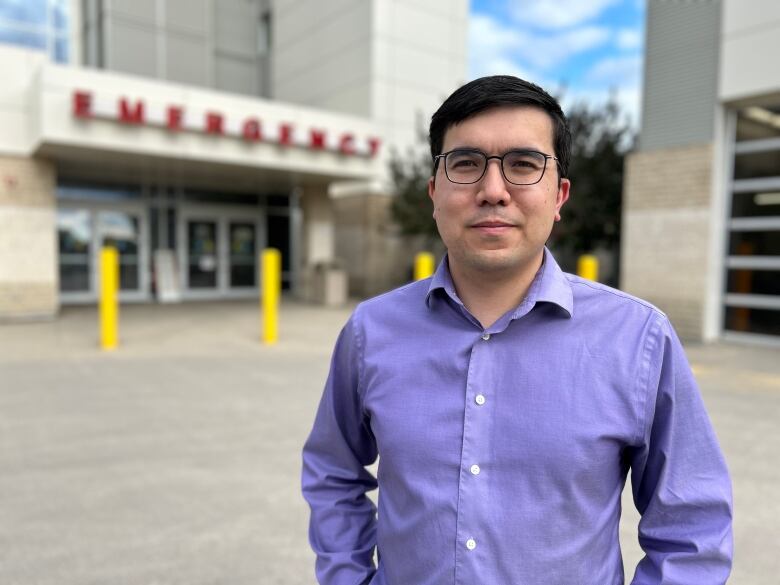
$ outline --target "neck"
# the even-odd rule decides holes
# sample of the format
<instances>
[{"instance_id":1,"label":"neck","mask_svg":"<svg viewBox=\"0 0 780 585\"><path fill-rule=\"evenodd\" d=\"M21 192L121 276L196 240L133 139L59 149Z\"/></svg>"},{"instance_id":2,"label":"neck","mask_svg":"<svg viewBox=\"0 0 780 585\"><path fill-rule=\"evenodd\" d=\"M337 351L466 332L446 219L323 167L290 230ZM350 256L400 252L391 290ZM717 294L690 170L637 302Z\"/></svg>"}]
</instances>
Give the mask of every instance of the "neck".
<instances>
[{"instance_id":1,"label":"neck","mask_svg":"<svg viewBox=\"0 0 780 585\"><path fill-rule=\"evenodd\" d=\"M505 313L520 304L526 296L535 276L543 262L544 252L542 251L519 269L507 270L479 270L472 267L463 266L449 259L449 268L457 294L467 309L480 323L484 328L488 328Z\"/></svg>"}]
</instances>

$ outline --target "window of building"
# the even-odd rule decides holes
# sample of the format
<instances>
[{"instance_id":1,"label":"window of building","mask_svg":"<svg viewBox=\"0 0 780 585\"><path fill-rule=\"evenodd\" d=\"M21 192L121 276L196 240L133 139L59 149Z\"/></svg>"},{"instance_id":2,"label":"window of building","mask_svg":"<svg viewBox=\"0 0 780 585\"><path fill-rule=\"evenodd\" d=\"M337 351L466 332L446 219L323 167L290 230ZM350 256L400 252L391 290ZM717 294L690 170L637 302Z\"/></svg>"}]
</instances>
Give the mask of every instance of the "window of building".
<instances>
[{"instance_id":1,"label":"window of building","mask_svg":"<svg viewBox=\"0 0 780 585\"><path fill-rule=\"evenodd\" d=\"M258 44L258 55L263 56L268 55L271 50L271 13L267 11L260 15L257 38Z\"/></svg>"},{"instance_id":2,"label":"window of building","mask_svg":"<svg viewBox=\"0 0 780 585\"><path fill-rule=\"evenodd\" d=\"M742 109L736 115L736 139L734 144L733 172L731 184L731 211L729 221L729 237L726 264L724 323L726 331L752 335L768 335L780 337L780 104L776 106L753 106Z\"/></svg>"},{"instance_id":3,"label":"window of building","mask_svg":"<svg viewBox=\"0 0 780 585\"><path fill-rule=\"evenodd\" d=\"M0 0L0 43L12 44L45 51L54 62L67 63L70 57L69 28L69 0Z\"/></svg>"}]
</instances>

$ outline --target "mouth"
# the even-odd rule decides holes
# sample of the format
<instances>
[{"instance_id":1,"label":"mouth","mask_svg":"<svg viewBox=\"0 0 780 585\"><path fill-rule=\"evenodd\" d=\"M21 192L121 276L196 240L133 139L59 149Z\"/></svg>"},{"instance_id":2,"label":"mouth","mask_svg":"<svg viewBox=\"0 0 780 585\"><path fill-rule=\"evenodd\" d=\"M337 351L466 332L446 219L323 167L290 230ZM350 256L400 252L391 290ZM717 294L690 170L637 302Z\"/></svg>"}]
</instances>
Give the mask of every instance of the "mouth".
<instances>
[{"instance_id":1,"label":"mouth","mask_svg":"<svg viewBox=\"0 0 780 585\"><path fill-rule=\"evenodd\" d=\"M506 233L511 229L515 227L515 225L501 220L483 220L470 225L470 227L476 230L483 235L500 235Z\"/></svg>"}]
</instances>

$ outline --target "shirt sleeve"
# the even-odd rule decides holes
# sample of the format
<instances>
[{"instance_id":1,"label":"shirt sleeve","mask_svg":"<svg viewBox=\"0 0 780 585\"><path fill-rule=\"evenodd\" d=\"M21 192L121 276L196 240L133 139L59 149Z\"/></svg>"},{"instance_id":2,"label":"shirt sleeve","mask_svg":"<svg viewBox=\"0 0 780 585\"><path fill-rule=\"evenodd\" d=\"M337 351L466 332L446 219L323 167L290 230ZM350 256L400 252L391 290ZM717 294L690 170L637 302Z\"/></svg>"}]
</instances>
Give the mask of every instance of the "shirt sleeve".
<instances>
[{"instance_id":1,"label":"shirt sleeve","mask_svg":"<svg viewBox=\"0 0 780 585\"><path fill-rule=\"evenodd\" d=\"M724 459L681 344L668 320L659 315L648 336L639 383L645 397L644 418L637 447L631 455L633 498L641 517L639 525L639 542L646 555L637 566L632 585L713 585L725 583L730 573L732 556L732 502L731 483Z\"/></svg>"},{"instance_id":2,"label":"shirt sleeve","mask_svg":"<svg viewBox=\"0 0 780 585\"><path fill-rule=\"evenodd\" d=\"M316 573L320 585L358 585L369 582L375 571L373 556L376 542L376 507L365 493L377 487L376 478L364 468L377 459L377 447L362 405L360 393L360 376L362 360L362 350L354 315L340 333L333 355L330 370L311 433L303 448L302 492L311 509L309 536L311 545L317 556Z\"/></svg>"}]
</instances>

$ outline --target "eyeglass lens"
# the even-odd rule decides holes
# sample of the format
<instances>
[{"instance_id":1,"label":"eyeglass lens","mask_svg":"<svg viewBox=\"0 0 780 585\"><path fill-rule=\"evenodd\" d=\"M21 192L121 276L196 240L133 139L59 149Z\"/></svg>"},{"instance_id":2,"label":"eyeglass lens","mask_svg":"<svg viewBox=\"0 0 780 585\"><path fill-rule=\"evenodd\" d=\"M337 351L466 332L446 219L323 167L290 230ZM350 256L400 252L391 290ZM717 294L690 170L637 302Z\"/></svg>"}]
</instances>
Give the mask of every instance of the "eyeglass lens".
<instances>
[{"instance_id":1,"label":"eyeglass lens","mask_svg":"<svg viewBox=\"0 0 780 585\"><path fill-rule=\"evenodd\" d=\"M505 178L511 183L520 185L536 183L540 180L545 169L546 157L540 153L532 151L511 151L504 154L502 158L502 170ZM447 154L445 160L445 169L448 179L455 183L469 184L479 181L484 174L488 158L483 152L468 150L455 150Z\"/></svg>"}]
</instances>

